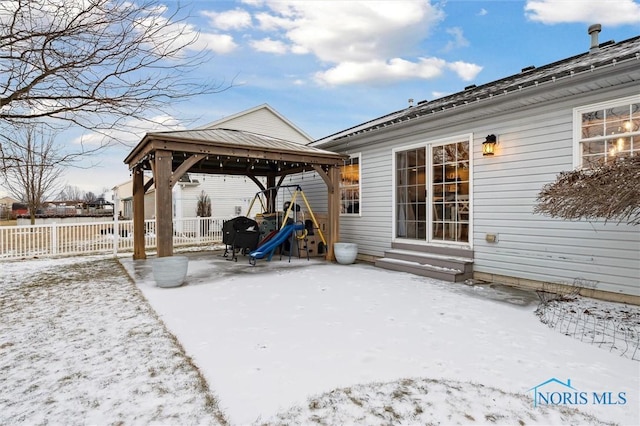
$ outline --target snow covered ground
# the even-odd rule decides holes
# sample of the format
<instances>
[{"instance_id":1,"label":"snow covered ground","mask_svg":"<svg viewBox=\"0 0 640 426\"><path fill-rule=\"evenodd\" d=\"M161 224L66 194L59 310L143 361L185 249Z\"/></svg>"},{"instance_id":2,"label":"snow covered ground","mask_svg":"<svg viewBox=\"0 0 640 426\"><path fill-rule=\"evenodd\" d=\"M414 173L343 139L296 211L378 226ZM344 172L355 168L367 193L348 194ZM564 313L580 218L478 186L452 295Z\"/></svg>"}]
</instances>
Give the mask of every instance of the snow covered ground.
<instances>
[{"instance_id":1,"label":"snow covered ground","mask_svg":"<svg viewBox=\"0 0 640 426\"><path fill-rule=\"evenodd\" d=\"M116 259L83 257L74 259L38 260L1 263L0 292L0 425L29 425L50 424L67 425L96 424L217 424L219 419L225 420L200 373L130 280Z\"/></svg>"},{"instance_id":2,"label":"snow covered ground","mask_svg":"<svg viewBox=\"0 0 640 426\"><path fill-rule=\"evenodd\" d=\"M148 261L119 260L135 281L134 285L114 259L89 258L2 263L0 294L0 424L109 424L225 424L438 424L640 424L640 363L566 336L542 324L534 313L536 302L517 292L505 296L493 289L452 284L374 268L366 264L342 265L296 259L261 261L253 268L241 256L238 262L228 262L215 253L191 253L187 285L167 290L155 286ZM540 391L567 393L579 403L562 406L534 405L534 386ZM628 313L638 316L638 307L622 307ZM611 303L612 313L621 306Z\"/></svg>"}]
</instances>

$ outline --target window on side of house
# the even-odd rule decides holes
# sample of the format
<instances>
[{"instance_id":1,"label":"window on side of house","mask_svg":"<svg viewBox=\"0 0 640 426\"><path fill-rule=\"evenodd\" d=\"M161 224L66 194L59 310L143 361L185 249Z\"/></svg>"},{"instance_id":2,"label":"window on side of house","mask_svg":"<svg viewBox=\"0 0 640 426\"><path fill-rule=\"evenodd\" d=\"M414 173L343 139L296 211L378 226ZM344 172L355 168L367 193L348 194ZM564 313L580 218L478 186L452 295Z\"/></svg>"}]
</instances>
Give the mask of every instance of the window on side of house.
<instances>
[{"instance_id":1,"label":"window on side of house","mask_svg":"<svg viewBox=\"0 0 640 426\"><path fill-rule=\"evenodd\" d=\"M358 154L344 161L344 163L340 168L340 192L341 214L349 214L360 215L360 155Z\"/></svg>"},{"instance_id":2,"label":"window on side of house","mask_svg":"<svg viewBox=\"0 0 640 426\"><path fill-rule=\"evenodd\" d=\"M616 101L578 108L575 111L577 142L577 165L587 169L613 161L616 157L630 155L638 155L640 151L640 95Z\"/></svg>"}]
</instances>

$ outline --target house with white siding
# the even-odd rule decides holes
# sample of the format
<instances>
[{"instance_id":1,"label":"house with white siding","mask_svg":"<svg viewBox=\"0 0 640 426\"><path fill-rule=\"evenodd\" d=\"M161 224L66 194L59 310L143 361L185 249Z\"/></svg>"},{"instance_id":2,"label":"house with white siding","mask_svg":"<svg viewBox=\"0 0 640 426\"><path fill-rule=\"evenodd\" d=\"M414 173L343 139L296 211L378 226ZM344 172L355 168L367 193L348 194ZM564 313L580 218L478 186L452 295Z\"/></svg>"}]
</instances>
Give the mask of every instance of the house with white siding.
<instances>
[{"instance_id":1,"label":"house with white siding","mask_svg":"<svg viewBox=\"0 0 640 426\"><path fill-rule=\"evenodd\" d=\"M198 198L203 191L211 198L212 217L233 217L246 214L249 206L259 189L256 184L245 176L215 175L189 172L173 187L174 216L180 218L196 216ZM255 133L302 144L307 144L314 139L266 103L252 108L210 123L198 128L197 130L216 129L224 129Z\"/></svg>"},{"instance_id":2,"label":"house with white siding","mask_svg":"<svg viewBox=\"0 0 640 426\"><path fill-rule=\"evenodd\" d=\"M133 203L132 201L133 185L132 179L117 185L112 188L112 195L114 206L120 218L131 219L133 216ZM145 211L145 219L152 219L155 215L155 192L153 186L145 195L144 199ZM146 185L149 181L151 176L144 176L143 180Z\"/></svg>"},{"instance_id":3,"label":"house with white siding","mask_svg":"<svg viewBox=\"0 0 640 426\"><path fill-rule=\"evenodd\" d=\"M217 217L232 217L246 214L249 206L259 189L254 182L244 176L234 176L188 173L176 185L173 190L174 210L175 217L195 217L197 210L197 201L202 191L211 198L212 216ZM255 133L302 144L307 144L313 140L310 136L274 109L269 104L263 104L210 123L198 128L197 130L214 129L224 129Z\"/></svg>"},{"instance_id":4,"label":"house with white siding","mask_svg":"<svg viewBox=\"0 0 640 426\"><path fill-rule=\"evenodd\" d=\"M528 66L519 73L486 84L469 86L457 93L434 100L427 100L315 141L313 146L351 156L342 169L340 241L358 243L359 259L374 262L376 266L454 281L479 280L537 289L578 286L584 295L640 304L640 227L601 221L570 221L534 214L537 194L545 184L555 181L559 172L601 164L618 155L640 155L640 36L620 42L598 43L599 25L590 26L591 43L585 36L585 52L541 67ZM307 177L301 182L315 209L321 210L327 203L321 180Z\"/></svg>"}]
</instances>

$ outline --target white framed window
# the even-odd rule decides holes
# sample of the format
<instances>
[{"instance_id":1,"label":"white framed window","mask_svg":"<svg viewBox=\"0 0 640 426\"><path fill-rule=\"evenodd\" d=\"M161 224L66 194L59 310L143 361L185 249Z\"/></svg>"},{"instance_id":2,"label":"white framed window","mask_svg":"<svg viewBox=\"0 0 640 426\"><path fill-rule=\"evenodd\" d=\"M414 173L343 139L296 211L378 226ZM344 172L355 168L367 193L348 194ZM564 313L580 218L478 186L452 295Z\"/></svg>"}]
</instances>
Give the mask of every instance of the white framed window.
<instances>
[{"instance_id":1,"label":"white framed window","mask_svg":"<svg viewBox=\"0 0 640 426\"><path fill-rule=\"evenodd\" d=\"M350 215L360 215L360 204L361 182L360 168L361 162L361 154L356 154L344 161L344 164L340 168L340 210L341 214Z\"/></svg>"},{"instance_id":2,"label":"white framed window","mask_svg":"<svg viewBox=\"0 0 640 426\"><path fill-rule=\"evenodd\" d=\"M574 167L590 168L607 163L619 156L630 155L637 155L640 151L640 94L612 101L580 107L574 109Z\"/></svg>"}]
</instances>

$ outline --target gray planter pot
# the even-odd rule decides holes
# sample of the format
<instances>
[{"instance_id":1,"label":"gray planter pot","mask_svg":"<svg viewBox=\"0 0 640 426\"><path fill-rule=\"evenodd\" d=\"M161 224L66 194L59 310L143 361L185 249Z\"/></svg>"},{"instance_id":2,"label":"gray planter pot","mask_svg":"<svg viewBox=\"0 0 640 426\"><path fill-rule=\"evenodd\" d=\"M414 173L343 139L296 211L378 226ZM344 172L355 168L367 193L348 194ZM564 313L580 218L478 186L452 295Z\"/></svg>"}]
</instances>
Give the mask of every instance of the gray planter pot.
<instances>
[{"instance_id":1,"label":"gray planter pot","mask_svg":"<svg viewBox=\"0 0 640 426\"><path fill-rule=\"evenodd\" d=\"M333 244L334 254L338 263L343 264L350 264L354 263L358 253L358 248L357 244L353 243L338 243Z\"/></svg>"},{"instance_id":2,"label":"gray planter pot","mask_svg":"<svg viewBox=\"0 0 640 426\"><path fill-rule=\"evenodd\" d=\"M183 284L185 280L188 268L188 258L185 256L168 256L166 257L157 258L152 260L152 270L154 279L158 287L166 288L177 287Z\"/></svg>"}]
</instances>

